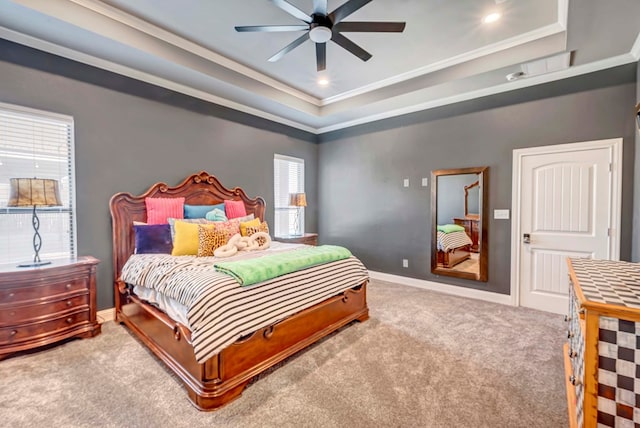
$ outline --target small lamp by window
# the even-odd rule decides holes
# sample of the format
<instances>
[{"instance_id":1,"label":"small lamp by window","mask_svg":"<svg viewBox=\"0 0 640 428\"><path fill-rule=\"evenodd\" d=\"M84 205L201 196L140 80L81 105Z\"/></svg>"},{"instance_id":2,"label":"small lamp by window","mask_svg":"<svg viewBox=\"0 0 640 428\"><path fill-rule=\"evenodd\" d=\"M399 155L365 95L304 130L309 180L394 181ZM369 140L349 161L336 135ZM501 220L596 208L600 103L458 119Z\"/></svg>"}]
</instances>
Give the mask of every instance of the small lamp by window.
<instances>
[{"instance_id":1,"label":"small lamp by window","mask_svg":"<svg viewBox=\"0 0 640 428\"><path fill-rule=\"evenodd\" d=\"M301 229L300 214L300 207L307 207L306 197L306 193L292 193L288 196L290 197L290 201L289 205L296 207L296 214L294 222L294 236L302 236L303 234Z\"/></svg>"},{"instance_id":2,"label":"small lamp by window","mask_svg":"<svg viewBox=\"0 0 640 428\"><path fill-rule=\"evenodd\" d=\"M18 267L35 267L52 263L49 261L41 261L39 255L42 244L42 240L38 230L40 223L36 211L36 206L58 206L62 205L60 197L58 180L49 179L26 178L10 178L10 191L9 200L7 204L8 207L22 207L33 206L32 223L34 230L33 244L34 252L34 257L33 262L19 264Z\"/></svg>"}]
</instances>

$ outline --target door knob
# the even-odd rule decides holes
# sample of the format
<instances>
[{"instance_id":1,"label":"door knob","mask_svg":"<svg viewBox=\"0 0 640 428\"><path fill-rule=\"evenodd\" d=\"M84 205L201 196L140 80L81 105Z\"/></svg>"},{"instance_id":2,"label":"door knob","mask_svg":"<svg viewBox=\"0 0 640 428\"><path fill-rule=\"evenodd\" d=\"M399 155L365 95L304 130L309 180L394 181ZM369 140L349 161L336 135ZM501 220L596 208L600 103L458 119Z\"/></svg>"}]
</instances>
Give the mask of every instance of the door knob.
<instances>
[{"instance_id":1,"label":"door knob","mask_svg":"<svg viewBox=\"0 0 640 428\"><path fill-rule=\"evenodd\" d=\"M524 235L523 233L523 243L526 244L530 244L531 240L530 235L529 233L525 233Z\"/></svg>"}]
</instances>

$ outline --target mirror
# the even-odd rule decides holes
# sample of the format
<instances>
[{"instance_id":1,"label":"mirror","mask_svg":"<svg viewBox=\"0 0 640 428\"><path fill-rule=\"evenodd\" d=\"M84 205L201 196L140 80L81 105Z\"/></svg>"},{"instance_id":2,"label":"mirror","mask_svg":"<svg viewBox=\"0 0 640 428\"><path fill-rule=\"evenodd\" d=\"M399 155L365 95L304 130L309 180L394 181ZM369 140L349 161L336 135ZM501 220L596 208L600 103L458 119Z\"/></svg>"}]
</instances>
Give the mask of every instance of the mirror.
<instances>
[{"instance_id":1,"label":"mirror","mask_svg":"<svg viewBox=\"0 0 640 428\"><path fill-rule=\"evenodd\" d=\"M467 168L440 170L433 171L431 175L432 182L431 203L432 225L431 265L431 272L435 274L482 281L488 281L488 249L487 244L488 204L488 167Z\"/></svg>"}]
</instances>

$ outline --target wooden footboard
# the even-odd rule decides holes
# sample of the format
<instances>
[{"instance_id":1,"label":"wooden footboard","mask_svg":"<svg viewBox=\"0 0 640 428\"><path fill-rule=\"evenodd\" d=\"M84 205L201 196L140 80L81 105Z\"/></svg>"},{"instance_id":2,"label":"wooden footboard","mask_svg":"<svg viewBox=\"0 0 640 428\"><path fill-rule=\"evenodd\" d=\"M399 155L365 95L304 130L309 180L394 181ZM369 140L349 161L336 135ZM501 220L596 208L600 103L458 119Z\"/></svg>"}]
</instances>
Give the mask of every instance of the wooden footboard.
<instances>
[{"instance_id":1,"label":"wooden footboard","mask_svg":"<svg viewBox=\"0 0 640 428\"><path fill-rule=\"evenodd\" d=\"M451 268L465 260L470 259L470 253L468 247L457 248L457 249L445 252L441 250L438 250L438 264L443 267Z\"/></svg>"},{"instance_id":2,"label":"wooden footboard","mask_svg":"<svg viewBox=\"0 0 640 428\"><path fill-rule=\"evenodd\" d=\"M239 340L205 362L201 364L196 361L188 330L180 324L172 321L166 314L132 296L121 294L118 299L122 304L121 308L116 310L116 321L123 323L162 361L184 382L190 400L199 410L214 410L237 398L251 378L345 325L355 320L364 321L369 318L366 300L366 282L360 286L333 297L273 325L267 327Z\"/></svg>"}]
</instances>

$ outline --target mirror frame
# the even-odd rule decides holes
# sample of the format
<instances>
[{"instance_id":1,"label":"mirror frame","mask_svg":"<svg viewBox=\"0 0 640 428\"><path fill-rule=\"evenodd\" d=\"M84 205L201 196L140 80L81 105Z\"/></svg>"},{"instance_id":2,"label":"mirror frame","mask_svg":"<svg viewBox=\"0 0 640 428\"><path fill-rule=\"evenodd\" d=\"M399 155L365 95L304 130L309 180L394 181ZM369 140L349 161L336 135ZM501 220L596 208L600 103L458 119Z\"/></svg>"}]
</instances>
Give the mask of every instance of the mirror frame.
<instances>
[{"instance_id":1,"label":"mirror frame","mask_svg":"<svg viewBox=\"0 0 640 428\"><path fill-rule=\"evenodd\" d=\"M431 190L431 215L432 219L431 236L431 274L440 275L480 281L484 282L488 281L488 219L489 211L488 207L489 195L488 187L489 177L489 166L477 167L450 169L436 170L432 171L431 176L432 189ZM437 198L438 176L457 175L459 174L478 174L479 185L482 193L480 201L481 205L479 223L479 236L478 240L480 248L479 267L479 275L471 273L440 268L437 264Z\"/></svg>"}]
</instances>

